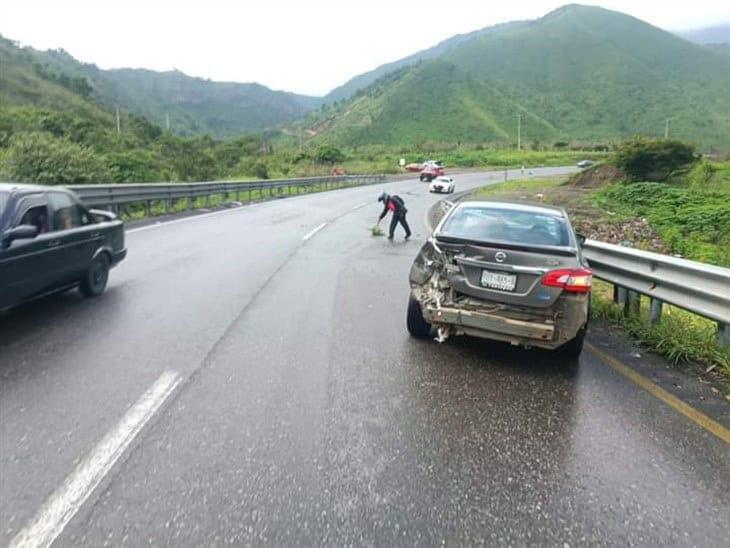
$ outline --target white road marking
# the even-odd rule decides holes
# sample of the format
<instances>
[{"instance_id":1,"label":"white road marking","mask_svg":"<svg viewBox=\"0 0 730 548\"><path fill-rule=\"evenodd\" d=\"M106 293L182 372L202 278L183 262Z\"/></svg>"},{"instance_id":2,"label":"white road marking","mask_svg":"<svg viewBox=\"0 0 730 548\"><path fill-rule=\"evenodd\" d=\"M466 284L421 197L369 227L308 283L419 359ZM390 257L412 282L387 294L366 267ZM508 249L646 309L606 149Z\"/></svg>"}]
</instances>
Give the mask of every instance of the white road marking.
<instances>
[{"instance_id":1,"label":"white road marking","mask_svg":"<svg viewBox=\"0 0 730 548\"><path fill-rule=\"evenodd\" d=\"M352 211L354 211L364 207L368 205L369 202L365 202L352 208Z\"/></svg>"},{"instance_id":2,"label":"white road marking","mask_svg":"<svg viewBox=\"0 0 730 548\"><path fill-rule=\"evenodd\" d=\"M13 538L9 545L10 548L46 547L50 546L123 454L145 425L155 414L181 381L179 373L172 371L165 371L157 380L127 412L115 428L108 433L66 479L62 485L46 500L30 523Z\"/></svg>"},{"instance_id":3,"label":"white road marking","mask_svg":"<svg viewBox=\"0 0 730 548\"><path fill-rule=\"evenodd\" d=\"M325 227L325 226L329 223L325 222L315 228L304 236L303 235L302 241L306 241L313 237L313 236Z\"/></svg>"}]
</instances>

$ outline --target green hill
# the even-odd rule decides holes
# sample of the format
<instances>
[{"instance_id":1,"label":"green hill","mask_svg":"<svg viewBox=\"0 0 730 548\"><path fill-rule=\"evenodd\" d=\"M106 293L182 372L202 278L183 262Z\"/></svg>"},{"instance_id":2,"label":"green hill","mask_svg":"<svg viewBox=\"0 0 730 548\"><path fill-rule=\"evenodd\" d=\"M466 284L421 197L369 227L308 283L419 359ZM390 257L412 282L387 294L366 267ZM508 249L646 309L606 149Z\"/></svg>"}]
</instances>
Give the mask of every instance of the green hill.
<instances>
[{"instance_id":1,"label":"green hill","mask_svg":"<svg viewBox=\"0 0 730 548\"><path fill-rule=\"evenodd\" d=\"M334 142L353 145L364 143L383 143L404 144L429 141L450 142L510 142L515 136L517 122L516 113L522 113L524 125L531 128L533 137L548 139L557 137L559 132L547 122L528 111L485 81L472 77L453 64L438 60L431 60L390 74L382 78L330 116L320 119L315 129Z\"/></svg>"},{"instance_id":2,"label":"green hill","mask_svg":"<svg viewBox=\"0 0 730 548\"><path fill-rule=\"evenodd\" d=\"M110 125L113 123L111 114L92 102L85 99L80 91L91 91L84 87L82 80L67 78L63 80L43 72L37 64L37 57L33 51L17 48L13 42L0 37L0 108L21 107L25 106L68 113L86 119Z\"/></svg>"},{"instance_id":3,"label":"green hill","mask_svg":"<svg viewBox=\"0 0 730 548\"><path fill-rule=\"evenodd\" d=\"M523 137L528 140L558 137L567 140L596 141L617 140L637 134L663 136L666 119L671 118L672 136L692 141L704 147L730 149L730 61L727 56L692 43L627 15L595 7L568 5L532 22L515 24L497 32L481 32L442 51L435 59L400 68L398 78L383 78L312 121L312 128L325 138L344 136L350 141L400 143L423 138L424 130L431 141L446 141L455 135L457 139L487 141L506 135L515 141L515 115L521 112L527 117ZM436 74L446 66L453 67L448 77L429 79L426 85L406 85L428 72ZM429 115L430 119L416 120L412 117ZM367 112L369 117L351 115Z\"/></svg>"},{"instance_id":4,"label":"green hill","mask_svg":"<svg viewBox=\"0 0 730 548\"><path fill-rule=\"evenodd\" d=\"M331 91L324 97L323 102L328 103L345 99L368 87L382 77L399 69L417 64L423 61L438 58L456 47L477 37L492 33L499 33L528 23L519 21L499 24L468 33L454 36L432 47L396 61L382 65L372 70L357 76Z\"/></svg>"},{"instance_id":5,"label":"green hill","mask_svg":"<svg viewBox=\"0 0 730 548\"><path fill-rule=\"evenodd\" d=\"M265 130L299 118L320 104L319 98L272 90L262 85L218 82L188 76L179 71L159 72L142 69L102 70L92 64L81 63L63 50L38 51L31 48L19 48L12 41L0 38L0 55L3 61L3 74L0 94L10 93L14 103L21 102L38 106L49 99L45 94L47 87L38 85L35 92L31 91L26 77L30 73L35 86L41 80L57 82L61 79L80 82L84 80L89 86L88 97L110 111L118 106L124 111L143 116L155 124L165 127L169 115L171 131L181 134L209 134L215 137L226 137ZM26 76L18 78L22 71Z\"/></svg>"}]
</instances>

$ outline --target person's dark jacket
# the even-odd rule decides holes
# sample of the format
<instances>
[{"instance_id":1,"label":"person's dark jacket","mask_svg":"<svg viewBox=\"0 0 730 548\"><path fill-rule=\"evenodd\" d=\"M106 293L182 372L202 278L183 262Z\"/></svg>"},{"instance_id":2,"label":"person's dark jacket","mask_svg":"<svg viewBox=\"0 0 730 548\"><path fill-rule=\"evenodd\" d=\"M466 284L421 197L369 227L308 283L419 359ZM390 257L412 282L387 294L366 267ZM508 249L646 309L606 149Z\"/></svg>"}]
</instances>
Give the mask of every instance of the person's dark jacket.
<instances>
[{"instance_id":1,"label":"person's dark jacket","mask_svg":"<svg viewBox=\"0 0 730 548\"><path fill-rule=\"evenodd\" d=\"M403 200L398 195L394 195L388 197L384 202L384 208L379 217L380 221L387 215L388 211L393 211L394 216L399 216L407 214L407 209Z\"/></svg>"}]
</instances>

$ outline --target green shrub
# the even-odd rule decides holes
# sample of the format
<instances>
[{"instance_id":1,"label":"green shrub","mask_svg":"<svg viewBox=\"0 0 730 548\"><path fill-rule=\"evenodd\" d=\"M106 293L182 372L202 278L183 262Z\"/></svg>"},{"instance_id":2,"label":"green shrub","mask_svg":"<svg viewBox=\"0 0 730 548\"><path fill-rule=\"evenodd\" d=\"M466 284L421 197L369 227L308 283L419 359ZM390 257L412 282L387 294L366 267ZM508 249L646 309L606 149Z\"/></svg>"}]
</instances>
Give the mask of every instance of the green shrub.
<instances>
[{"instance_id":1,"label":"green shrub","mask_svg":"<svg viewBox=\"0 0 730 548\"><path fill-rule=\"evenodd\" d=\"M112 152L106 155L107 161L114 173L114 182L121 183L152 182L159 182L168 181L172 179L174 175L170 169L166 168L156 153L150 150L140 149L133 149L120 152Z\"/></svg>"},{"instance_id":2,"label":"green shrub","mask_svg":"<svg viewBox=\"0 0 730 548\"><path fill-rule=\"evenodd\" d=\"M660 182L665 181L679 169L688 167L697 159L693 146L679 141L667 140L653 140L638 138L621 145L617 149L615 159L617 166L628 175L631 181L655 181Z\"/></svg>"},{"instance_id":3,"label":"green shrub","mask_svg":"<svg viewBox=\"0 0 730 548\"><path fill-rule=\"evenodd\" d=\"M60 139L57 139L46 133L28 133L13 136L3 162L3 171L5 176L15 181L41 184L62 185L100 183L109 183L114 181L114 173L103 157L95 153L92 149Z\"/></svg>"},{"instance_id":4,"label":"green shrub","mask_svg":"<svg viewBox=\"0 0 730 548\"><path fill-rule=\"evenodd\" d=\"M315 153L314 159L317 163L324 164L333 164L342 162L345 158L344 153L338 148L332 145L325 144L318 147Z\"/></svg>"},{"instance_id":5,"label":"green shrub","mask_svg":"<svg viewBox=\"0 0 730 548\"><path fill-rule=\"evenodd\" d=\"M265 162L260 161L256 161L253 165L252 169L251 174L260 179L268 179L269 177L268 167Z\"/></svg>"}]
</instances>

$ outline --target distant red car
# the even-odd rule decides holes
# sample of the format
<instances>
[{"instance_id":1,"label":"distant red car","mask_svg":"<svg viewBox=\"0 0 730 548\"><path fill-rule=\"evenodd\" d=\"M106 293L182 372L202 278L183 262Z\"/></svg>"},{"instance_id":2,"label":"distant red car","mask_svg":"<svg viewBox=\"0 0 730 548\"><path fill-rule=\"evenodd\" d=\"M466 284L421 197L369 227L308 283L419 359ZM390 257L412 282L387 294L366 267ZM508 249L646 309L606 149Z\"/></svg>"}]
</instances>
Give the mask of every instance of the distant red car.
<instances>
[{"instance_id":1,"label":"distant red car","mask_svg":"<svg viewBox=\"0 0 730 548\"><path fill-rule=\"evenodd\" d=\"M444 176L444 171L443 167L431 164L432 165L426 165L420 174L420 181L426 181L430 182L437 177Z\"/></svg>"},{"instance_id":2,"label":"distant red car","mask_svg":"<svg viewBox=\"0 0 730 548\"><path fill-rule=\"evenodd\" d=\"M419 172L423 170L424 164L420 163L412 163L405 166L405 169L410 172Z\"/></svg>"}]
</instances>

